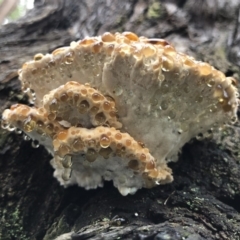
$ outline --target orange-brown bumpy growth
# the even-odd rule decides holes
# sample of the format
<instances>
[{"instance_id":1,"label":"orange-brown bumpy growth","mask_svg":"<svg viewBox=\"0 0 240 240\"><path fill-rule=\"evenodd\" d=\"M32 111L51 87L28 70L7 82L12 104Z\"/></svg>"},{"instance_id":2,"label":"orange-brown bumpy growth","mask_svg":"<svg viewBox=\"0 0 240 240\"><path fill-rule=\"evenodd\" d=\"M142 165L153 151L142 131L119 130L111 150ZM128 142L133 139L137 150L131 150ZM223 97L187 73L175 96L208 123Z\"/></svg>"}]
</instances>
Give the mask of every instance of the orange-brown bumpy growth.
<instances>
[{"instance_id":1,"label":"orange-brown bumpy growth","mask_svg":"<svg viewBox=\"0 0 240 240\"><path fill-rule=\"evenodd\" d=\"M27 92L35 106L31 107L18 104L3 112L3 127L12 130L18 127L33 139L39 141L54 157L52 164L55 169L54 174L63 186L77 184L88 189L102 186L104 180L111 180L123 195L132 194L142 187L152 187L156 185L171 182L173 178L170 170L167 166L168 161L176 161L178 152L184 144L197 135L204 136L216 130L224 123L236 120L236 113L238 105L238 94L234 84L234 79L225 75L208 64L197 61L191 57L178 52L166 40L141 37L129 32L111 34L107 32L101 36L88 38L76 42L72 42L70 46L57 49L50 54L37 54L32 61L25 63L19 73L23 91Z\"/></svg>"}]
</instances>

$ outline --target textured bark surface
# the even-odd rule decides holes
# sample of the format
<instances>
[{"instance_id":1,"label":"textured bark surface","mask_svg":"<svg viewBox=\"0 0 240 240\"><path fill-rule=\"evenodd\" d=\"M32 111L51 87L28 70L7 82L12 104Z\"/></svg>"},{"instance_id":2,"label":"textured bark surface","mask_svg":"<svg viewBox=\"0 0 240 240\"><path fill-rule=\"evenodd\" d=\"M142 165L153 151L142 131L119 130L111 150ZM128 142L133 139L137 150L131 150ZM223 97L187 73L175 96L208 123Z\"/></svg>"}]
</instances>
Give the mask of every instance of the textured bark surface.
<instances>
[{"instance_id":1,"label":"textured bark surface","mask_svg":"<svg viewBox=\"0 0 240 240\"><path fill-rule=\"evenodd\" d=\"M180 239L194 240L199 239L240 239L240 150L239 143L240 135L239 124L227 129L219 135L220 144L212 140L205 140L201 142L194 140L184 147L177 163L172 163L175 181L169 185L157 187L151 190L140 190L134 196L122 197L111 183L106 183L104 188L89 191L76 187L63 189L53 177L53 170L48 162L51 158L42 147L35 149L31 147L31 142L23 140L22 136L0 129L0 240L16 239L47 240L54 239L61 235L58 239ZM0 112L16 102L27 103L27 99L21 92L21 87L17 77L17 69L39 51L44 54L80 38L101 34L106 31L130 31L149 37L166 38L179 50L211 64L225 73L239 79L240 53L240 8L238 0L216 0L210 1L172 0L166 1L148 0L105 0L92 1L82 0L51 0L45 1L35 0L35 8L16 23L11 23L0 28Z\"/></svg>"}]
</instances>

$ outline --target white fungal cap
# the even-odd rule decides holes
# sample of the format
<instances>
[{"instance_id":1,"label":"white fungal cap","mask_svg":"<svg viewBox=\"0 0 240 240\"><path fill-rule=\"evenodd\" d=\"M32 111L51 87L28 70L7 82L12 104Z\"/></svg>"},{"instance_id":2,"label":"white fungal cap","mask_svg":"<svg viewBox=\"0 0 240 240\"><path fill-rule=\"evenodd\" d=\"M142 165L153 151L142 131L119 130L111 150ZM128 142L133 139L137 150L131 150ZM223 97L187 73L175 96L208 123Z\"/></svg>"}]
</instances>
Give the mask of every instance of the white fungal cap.
<instances>
[{"instance_id":1,"label":"white fungal cap","mask_svg":"<svg viewBox=\"0 0 240 240\"><path fill-rule=\"evenodd\" d=\"M157 184L164 184L172 181L171 170L167 166L167 162L177 160L177 154L184 144L197 135L201 136L218 129L223 123L237 120L236 113L238 105L237 92L234 79L225 75L208 64L197 61L191 57L177 52L166 40L141 37L129 32L115 34L105 33L101 36L88 38L77 42L73 42L70 46L58 49L47 55L37 54L32 61L25 63L19 71L19 76L22 83L23 90L29 93L35 103L35 107L31 108L21 105L14 106L3 113L3 124L5 128L11 126L23 129L28 135L34 139L40 140L42 135L46 136L46 140L40 142L53 154L55 159L52 163L55 169L55 175L63 185L77 184L87 189L102 186L103 180L113 180L114 184L123 195L134 192L143 187L152 187Z\"/></svg>"}]
</instances>

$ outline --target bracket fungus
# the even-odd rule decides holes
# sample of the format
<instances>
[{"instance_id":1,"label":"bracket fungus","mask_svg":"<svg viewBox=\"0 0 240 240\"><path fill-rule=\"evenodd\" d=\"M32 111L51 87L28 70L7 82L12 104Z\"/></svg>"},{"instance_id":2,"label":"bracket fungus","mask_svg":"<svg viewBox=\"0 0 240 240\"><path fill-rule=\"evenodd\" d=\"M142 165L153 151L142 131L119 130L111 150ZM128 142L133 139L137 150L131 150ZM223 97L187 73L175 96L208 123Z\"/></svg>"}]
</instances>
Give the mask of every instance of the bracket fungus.
<instances>
[{"instance_id":1,"label":"bracket fungus","mask_svg":"<svg viewBox=\"0 0 240 240\"><path fill-rule=\"evenodd\" d=\"M171 169L167 166L168 162L177 160L178 153L182 146L192 138L198 135L199 137L216 130L224 123L237 120L236 113L238 105L238 93L234 83L234 79L225 75L208 64L176 51L167 41L160 39L151 39L140 37L130 32L112 34L107 32L97 37L89 37L77 42L72 42L69 47L64 47L57 49L50 54L37 54L32 61L26 62L19 71L23 91L28 93L34 107L18 104L14 105L3 112L2 123L3 127L12 130L16 128L24 131L29 137L43 145L54 157L51 162L55 170L54 175L64 186L76 184L87 189L96 188L103 185L104 180L112 180L122 195L132 194L142 187L150 188L156 185L168 183L173 180Z\"/></svg>"}]
</instances>

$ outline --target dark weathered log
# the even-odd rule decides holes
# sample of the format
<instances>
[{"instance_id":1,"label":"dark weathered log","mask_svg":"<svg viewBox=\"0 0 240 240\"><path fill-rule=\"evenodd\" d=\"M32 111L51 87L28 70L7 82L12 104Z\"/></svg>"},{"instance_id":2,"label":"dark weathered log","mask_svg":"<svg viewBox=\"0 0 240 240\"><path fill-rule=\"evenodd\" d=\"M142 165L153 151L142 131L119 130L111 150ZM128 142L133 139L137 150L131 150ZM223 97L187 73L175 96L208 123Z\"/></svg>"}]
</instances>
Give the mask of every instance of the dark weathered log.
<instances>
[{"instance_id":1,"label":"dark weathered log","mask_svg":"<svg viewBox=\"0 0 240 240\"><path fill-rule=\"evenodd\" d=\"M203 239L240 239L240 168L239 129L237 125L221 133L220 138L222 143L218 145L213 141L206 140L201 142L195 140L185 146L178 162L172 164L175 181L171 184L148 190L141 190L132 196L122 197L110 182L105 184L104 188L89 191L76 187L63 189L53 177L53 171L49 163L51 158L43 148L33 149L29 141L24 141L20 135L0 130L0 240L17 239L54 239L65 233L60 239ZM229 75L239 78L239 17L240 7L238 1L217 0L213 1L181 1L127 0L99 1L56 0L46 1L36 0L34 9L28 12L26 16L16 22L0 27L0 112L15 102L27 103L27 98L21 93L20 84L17 78L17 71L23 63L39 52L46 53L80 38L101 34L105 31L132 31L148 37L167 38L179 50L189 54L200 60L208 61L217 68Z\"/></svg>"}]
</instances>

